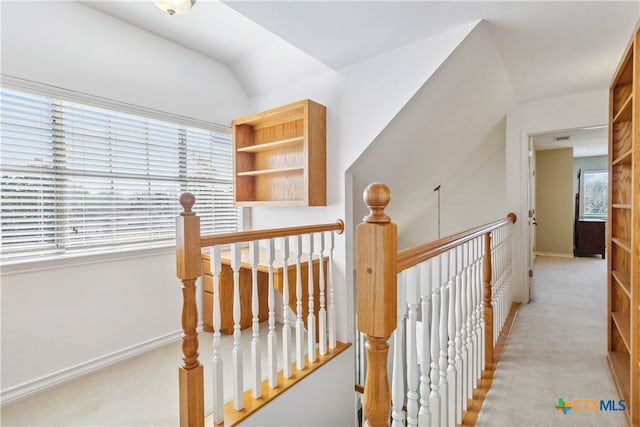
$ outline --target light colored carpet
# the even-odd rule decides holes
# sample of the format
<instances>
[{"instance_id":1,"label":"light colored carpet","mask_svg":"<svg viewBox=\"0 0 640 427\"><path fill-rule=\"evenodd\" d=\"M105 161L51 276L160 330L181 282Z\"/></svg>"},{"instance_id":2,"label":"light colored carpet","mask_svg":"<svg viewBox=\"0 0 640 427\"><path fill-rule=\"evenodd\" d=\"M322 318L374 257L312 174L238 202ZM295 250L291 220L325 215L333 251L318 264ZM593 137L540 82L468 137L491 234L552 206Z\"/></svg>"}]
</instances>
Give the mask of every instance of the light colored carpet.
<instances>
[{"instance_id":1,"label":"light colored carpet","mask_svg":"<svg viewBox=\"0 0 640 427\"><path fill-rule=\"evenodd\" d=\"M0 408L0 425L4 427L32 426L36 427L55 426L129 426L134 427L177 426L179 422L178 369L181 363L181 342L177 341L164 346L93 372L11 403ZM210 412L212 407L211 363L212 355L212 333L200 333L200 361L204 366L205 402L206 412ZM251 328L243 330L241 341L245 370L245 390L251 387L248 381L251 357ZM232 337L223 335L221 346L226 374L231 368ZM268 323L261 322L261 354L263 361L263 377L266 378L266 354ZM231 400L232 392L231 382L225 378L225 401ZM281 333L282 325L277 324L278 350L282 346ZM281 369L281 358L279 353L278 369Z\"/></svg>"},{"instance_id":2,"label":"light colored carpet","mask_svg":"<svg viewBox=\"0 0 640 427\"><path fill-rule=\"evenodd\" d=\"M560 397L565 401L586 400L619 400L606 359L606 261L599 258L562 258L538 257L534 268L534 300L520 309L496 371L492 386L479 414L477 427L540 426L627 426L626 417L622 412L608 411L570 411L565 415L555 408Z\"/></svg>"}]
</instances>

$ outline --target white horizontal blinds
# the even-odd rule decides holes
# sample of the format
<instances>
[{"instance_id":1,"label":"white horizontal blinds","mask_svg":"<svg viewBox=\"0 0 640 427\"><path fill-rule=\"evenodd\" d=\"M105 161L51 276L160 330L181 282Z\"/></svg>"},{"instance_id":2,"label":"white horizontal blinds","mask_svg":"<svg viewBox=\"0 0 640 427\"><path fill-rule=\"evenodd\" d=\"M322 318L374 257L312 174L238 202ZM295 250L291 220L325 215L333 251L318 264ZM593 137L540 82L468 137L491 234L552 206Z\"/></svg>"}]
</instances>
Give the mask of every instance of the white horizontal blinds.
<instances>
[{"instance_id":1,"label":"white horizontal blinds","mask_svg":"<svg viewBox=\"0 0 640 427\"><path fill-rule=\"evenodd\" d=\"M1 219L2 229L1 240L3 253L18 253L26 251L43 254L57 251L56 231L57 225L56 220L58 207L57 178L54 168L53 123L51 101L44 97L24 95L18 92L3 90L0 94L0 135L2 144L0 153L1 179Z\"/></svg>"},{"instance_id":2,"label":"white horizontal blinds","mask_svg":"<svg viewBox=\"0 0 640 427\"><path fill-rule=\"evenodd\" d=\"M180 210L175 201L180 189L178 160L180 153L180 130L177 125L69 102L60 102L55 112L55 137L60 137L61 154L56 157L65 178L62 184L65 201L64 247L68 249L124 245L141 242L150 243L165 241L175 228L174 217Z\"/></svg>"},{"instance_id":3,"label":"white horizontal blinds","mask_svg":"<svg viewBox=\"0 0 640 427\"><path fill-rule=\"evenodd\" d=\"M181 211L177 200L182 191L194 192L197 199L196 211L202 217L203 233L236 231L239 217L237 208L233 208L230 135L62 100L55 100L2 88L2 259L38 256L42 254L155 246L173 241L175 237L175 216Z\"/></svg>"},{"instance_id":4,"label":"white horizontal blinds","mask_svg":"<svg viewBox=\"0 0 640 427\"><path fill-rule=\"evenodd\" d=\"M239 221L239 209L234 207L232 172L233 165L231 153L232 147L231 134L216 133L190 127L185 130L188 143L186 163L186 173L187 179L185 189L193 193L196 198L195 210L201 218L201 228L213 233L237 231L237 225Z\"/></svg>"}]
</instances>

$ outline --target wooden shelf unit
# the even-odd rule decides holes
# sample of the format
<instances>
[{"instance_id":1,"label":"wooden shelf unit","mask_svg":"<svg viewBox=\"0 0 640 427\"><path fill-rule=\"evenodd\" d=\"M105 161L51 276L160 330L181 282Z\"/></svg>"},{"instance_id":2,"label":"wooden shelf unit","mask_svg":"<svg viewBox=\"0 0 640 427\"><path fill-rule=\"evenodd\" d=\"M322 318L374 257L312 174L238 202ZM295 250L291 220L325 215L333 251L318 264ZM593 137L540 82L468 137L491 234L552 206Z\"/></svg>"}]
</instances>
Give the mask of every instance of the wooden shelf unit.
<instances>
[{"instance_id":1,"label":"wooden shelf unit","mask_svg":"<svg viewBox=\"0 0 640 427\"><path fill-rule=\"evenodd\" d=\"M625 400L627 420L631 426L640 426L640 49L640 32L637 28L612 81L610 88L609 118L609 206L607 246L609 251L608 262L608 358L613 378L621 398Z\"/></svg>"},{"instance_id":2,"label":"wooden shelf unit","mask_svg":"<svg viewBox=\"0 0 640 427\"><path fill-rule=\"evenodd\" d=\"M326 107L308 99L238 119L233 122L235 203L239 206L326 206Z\"/></svg>"}]
</instances>

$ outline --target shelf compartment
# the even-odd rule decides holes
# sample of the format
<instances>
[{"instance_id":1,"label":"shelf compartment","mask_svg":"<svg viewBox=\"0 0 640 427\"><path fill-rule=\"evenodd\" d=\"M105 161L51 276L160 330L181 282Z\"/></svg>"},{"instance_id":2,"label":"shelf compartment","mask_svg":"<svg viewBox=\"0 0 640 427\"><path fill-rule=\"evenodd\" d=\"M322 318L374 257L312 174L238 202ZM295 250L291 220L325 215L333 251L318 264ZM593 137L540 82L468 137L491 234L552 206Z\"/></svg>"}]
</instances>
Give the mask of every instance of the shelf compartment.
<instances>
[{"instance_id":1,"label":"shelf compartment","mask_svg":"<svg viewBox=\"0 0 640 427\"><path fill-rule=\"evenodd\" d=\"M612 140L611 141L612 145L611 149L612 159L617 160L627 153L632 149L632 121L625 121L623 122L617 122L612 124L611 132L610 132Z\"/></svg>"},{"instance_id":2,"label":"shelf compartment","mask_svg":"<svg viewBox=\"0 0 640 427\"><path fill-rule=\"evenodd\" d=\"M610 178L612 182L611 193L611 204L630 204L632 199L631 182L632 184L632 175L630 165L626 164L617 164L612 167L612 175Z\"/></svg>"},{"instance_id":3,"label":"shelf compartment","mask_svg":"<svg viewBox=\"0 0 640 427\"><path fill-rule=\"evenodd\" d=\"M629 150L623 153L612 162L613 166L620 164L630 164L632 159L632 151L630 148Z\"/></svg>"},{"instance_id":4,"label":"shelf compartment","mask_svg":"<svg viewBox=\"0 0 640 427\"><path fill-rule=\"evenodd\" d=\"M238 119L233 121L234 149L234 183L236 192L235 203L240 206L326 206L326 107L308 99Z\"/></svg>"},{"instance_id":5,"label":"shelf compartment","mask_svg":"<svg viewBox=\"0 0 640 427\"><path fill-rule=\"evenodd\" d=\"M612 204L612 209L610 221L610 226L611 236L614 237L626 238L629 237L631 228L631 209L625 208L626 204Z\"/></svg>"},{"instance_id":6,"label":"shelf compartment","mask_svg":"<svg viewBox=\"0 0 640 427\"><path fill-rule=\"evenodd\" d=\"M614 237L610 240L614 243L628 253L631 253L631 242L629 238L622 238Z\"/></svg>"},{"instance_id":7,"label":"shelf compartment","mask_svg":"<svg viewBox=\"0 0 640 427\"><path fill-rule=\"evenodd\" d=\"M632 297L631 296L630 289L630 285L631 277L629 271L613 270L612 272L612 276L621 289L624 291L628 298Z\"/></svg>"},{"instance_id":8,"label":"shelf compartment","mask_svg":"<svg viewBox=\"0 0 640 427\"><path fill-rule=\"evenodd\" d=\"M624 58L621 62L619 67L616 71L616 78L612 88L612 98L613 116L615 117L625 103L633 93L633 66L634 64L633 49L629 49L626 53Z\"/></svg>"},{"instance_id":9,"label":"shelf compartment","mask_svg":"<svg viewBox=\"0 0 640 427\"><path fill-rule=\"evenodd\" d=\"M630 313L626 312L612 312L611 316L620 334L622 341L626 348L629 353L631 348L630 343Z\"/></svg>"},{"instance_id":10,"label":"shelf compartment","mask_svg":"<svg viewBox=\"0 0 640 427\"><path fill-rule=\"evenodd\" d=\"M629 204L612 204L612 208L617 209L623 209L628 210L632 208L633 207Z\"/></svg>"},{"instance_id":11,"label":"shelf compartment","mask_svg":"<svg viewBox=\"0 0 640 427\"><path fill-rule=\"evenodd\" d=\"M299 146L304 143L304 137L300 136L282 140L258 144L250 146L241 147L237 149L237 152L242 152L255 153L265 151L276 150L288 147L294 147Z\"/></svg>"},{"instance_id":12,"label":"shelf compartment","mask_svg":"<svg viewBox=\"0 0 640 427\"><path fill-rule=\"evenodd\" d=\"M625 85L623 86L625 94L624 92L621 96L626 96L626 98L621 99L621 103L615 111L618 113L614 115L613 120L614 123L625 122L630 122L632 119L632 102L633 98L631 94L631 85ZM628 91L628 94L625 93Z\"/></svg>"},{"instance_id":13,"label":"shelf compartment","mask_svg":"<svg viewBox=\"0 0 640 427\"><path fill-rule=\"evenodd\" d=\"M608 356L608 360L611 370L613 378L621 398L627 402L630 402L630 385L629 381L630 377L630 358L628 353L621 351L609 351Z\"/></svg>"}]
</instances>

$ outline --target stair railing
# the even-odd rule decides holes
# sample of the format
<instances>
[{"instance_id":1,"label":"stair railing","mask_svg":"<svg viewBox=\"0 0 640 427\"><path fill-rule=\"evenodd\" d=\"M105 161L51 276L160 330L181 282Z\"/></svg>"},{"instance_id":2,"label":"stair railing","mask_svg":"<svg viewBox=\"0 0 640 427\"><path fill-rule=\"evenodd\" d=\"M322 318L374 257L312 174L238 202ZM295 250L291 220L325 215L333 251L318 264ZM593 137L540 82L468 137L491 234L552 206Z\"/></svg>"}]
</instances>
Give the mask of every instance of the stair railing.
<instances>
[{"instance_id":1,"label":"stair railing","mask_svg":"<svg viewBox=\"0 0 640 427\"><path fill-rule=\"evenodd\" d=\"M208 259L213 285L213 304L212 323L213 359L210 366L213 392L213 424L235 424L246 417L349 346L336 340L336 332L333 267L334 233L341 234L345 226L340 219L336 223L200 236L200 218L192 210L196 199L191 193L184 193L179 199L184 210L177 219L177 242L176 249L177 275L182 283L183 302L182 311L182 364L179 368L180 423L181 427L199 427L204 425L205 416L203 366L199 359L198 320L196 282L202 275L203 248L209 248ZM233 344L230 362L223 371L223 358L220 346L223 304L233 307L230 314L228 309L226 323L232 324ZM275 310L275 270L279 271L279 286L283 299L281 345L278 344ZM248 317L251 325L251 366L247 369L243 365L241 330ZM261 314L268 312L266 379L263 380L260 335ZM233 389L230 402L225 403L224 383L230 379ZM232 302L220 298L225 288ZM245 392L245 376L251 389ZM264 290L267 294L265 306Z\"/></svg>"},{"instance_id":2,"label":"stair railing","mask_svg":"<svg viewBox=\"0 0 640 427\"><path fill-rule=\"evenodd\" d=\"M369 426L386 426L392 419L392 425L427 426L453 426L462 423L463 414L486 368L493 367L494 361L493 351L496 339L506 320L512 300L511 283L511 224L517 220L513 212L503 219L425 244L397 251L397 227L384 212L391 198L390 190L385 184L375 183L368 186L362 197L371 211L356 228L357 327L366 339L366 374L363 396L364 418ZM388 361L389 341L393 346L393 359ZM389 363L392 371L391 386L387 375Z\"/></svg>"}]
</instances>

